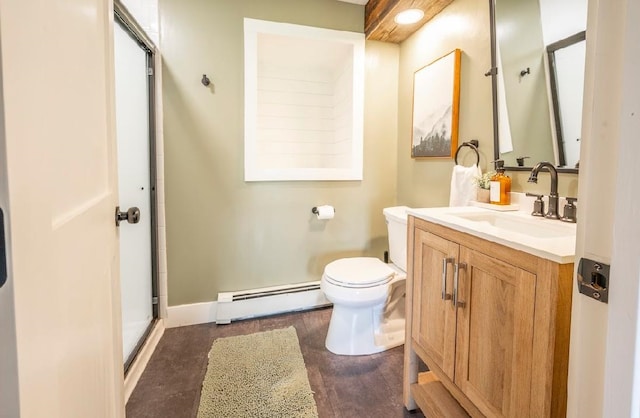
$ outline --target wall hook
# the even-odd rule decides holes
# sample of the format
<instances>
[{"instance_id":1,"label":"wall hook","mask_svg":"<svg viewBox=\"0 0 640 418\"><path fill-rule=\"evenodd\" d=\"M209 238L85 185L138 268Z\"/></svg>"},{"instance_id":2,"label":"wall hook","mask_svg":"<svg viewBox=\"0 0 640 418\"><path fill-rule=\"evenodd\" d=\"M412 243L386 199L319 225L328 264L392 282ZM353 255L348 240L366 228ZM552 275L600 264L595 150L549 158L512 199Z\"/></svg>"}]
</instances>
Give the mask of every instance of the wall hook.
<instances>
[{"instance_id":1,"label":"wall hook","mask_svg":"<svg viewBox=\"0 0 640 418\"><path fill-rule=\"evenodd\" d=\"M517 157L516 159L518 167L524 167L524 160L530 158L529 156L519 156L521 157Z\"/></svg>"},{"instance_id":2,"label":"wall hook","mask_svg":"<svg viewBox=\"0 0 640 418\"><path fill-rule=\"evenodd\" d=\"M526 70L522 70L520 73L520 76L523 77L528 74L530 74L530 68L528 67L527 66Z\"/></svg>"},{"instance_id":3,"label":"wall hook","mask_svg":"<svg viewBox=\"0 0 640 418\"><path fill-rule=\"evenodd\" d=\"M211 83L210 79L208 78L206 74L203 74L201 81L201 83L205 86L209 86Z\"/></svg>"},{"instance_id":4,"label":"wall hook","mask_svg":"<svg viewBox=\"0 0 640 418\"><path fill-rule=\"evenodd\" d=\"M485 73L484 74L485 77L496 75L498 74L498 70L497 67L492 67L490 70Z\"/></svg>"}]
</instances>

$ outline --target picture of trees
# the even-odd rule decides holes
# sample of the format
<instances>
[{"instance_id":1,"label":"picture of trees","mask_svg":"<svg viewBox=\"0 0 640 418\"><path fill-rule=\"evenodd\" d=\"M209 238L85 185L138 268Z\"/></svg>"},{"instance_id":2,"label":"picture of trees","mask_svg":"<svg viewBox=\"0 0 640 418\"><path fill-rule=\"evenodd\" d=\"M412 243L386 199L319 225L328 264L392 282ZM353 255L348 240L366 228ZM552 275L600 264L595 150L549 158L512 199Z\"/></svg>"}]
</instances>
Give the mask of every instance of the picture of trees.
<instances>
[{"instance_id":1,"label":"picture of trees","mask_svg":"<svg viewBox=\"0 0 640 418\"><path fill-rule=\"evenodd\" d=\"M426 157L453 157L457 146L459 99L460 49L456 49L445 56L418 70L414 76L414 83L412 145L411 156L415 158Z\"/></svg>"}]
</instances>

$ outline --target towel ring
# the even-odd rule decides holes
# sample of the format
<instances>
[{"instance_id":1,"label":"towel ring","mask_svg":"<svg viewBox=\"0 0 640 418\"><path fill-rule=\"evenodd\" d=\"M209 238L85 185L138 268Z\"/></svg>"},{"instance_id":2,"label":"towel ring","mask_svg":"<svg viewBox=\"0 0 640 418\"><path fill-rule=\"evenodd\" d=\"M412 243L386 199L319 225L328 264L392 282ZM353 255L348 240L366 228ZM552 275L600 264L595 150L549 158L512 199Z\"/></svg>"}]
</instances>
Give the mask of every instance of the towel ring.
<instances>
[{"instance_id":1,"label":"towel ring","mask_svg":"<svg viewBox=\"0 0 640 418\"><path fill-rule=\"evenodd\" d=\"M480 156L478 150L479 143L478 140L472 140L468 142L463 142L457 149L455 154L454 159L456 166L458 163L457 158L460 151L462 147L468 147L472 149L475 153L477 158L477 164L479 167L480 160Z\"/></svg>"}]
</instances>

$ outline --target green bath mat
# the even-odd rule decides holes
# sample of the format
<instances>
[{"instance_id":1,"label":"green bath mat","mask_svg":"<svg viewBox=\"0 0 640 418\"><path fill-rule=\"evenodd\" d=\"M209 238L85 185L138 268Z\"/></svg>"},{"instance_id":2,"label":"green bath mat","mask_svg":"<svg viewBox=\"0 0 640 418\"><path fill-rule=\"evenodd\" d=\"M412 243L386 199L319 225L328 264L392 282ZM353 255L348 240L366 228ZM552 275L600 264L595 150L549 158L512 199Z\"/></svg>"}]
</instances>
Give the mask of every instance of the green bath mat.
<instances>
[{"instance_id":1,"label":"green bath mat","mask_svg":"<svg viewBox=\"0 0 640 418\"><path fill-rule=\"evenodd\" d=\"M198 418L261 417L271 417L314 418L318 417L316 405L313 397L295 328L291 327L284 329L280 329L241 336L222 338L215 340L209 353L209 361L202 387Z\"/></svg>"}]
</instances>

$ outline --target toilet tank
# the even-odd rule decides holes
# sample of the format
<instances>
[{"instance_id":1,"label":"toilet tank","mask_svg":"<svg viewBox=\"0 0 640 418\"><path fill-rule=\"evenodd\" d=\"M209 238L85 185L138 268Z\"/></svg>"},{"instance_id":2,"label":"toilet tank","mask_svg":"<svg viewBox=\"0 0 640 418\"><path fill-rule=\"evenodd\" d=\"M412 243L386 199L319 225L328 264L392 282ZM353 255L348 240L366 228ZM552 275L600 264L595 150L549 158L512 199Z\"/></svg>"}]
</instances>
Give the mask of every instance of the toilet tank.
<instances>
[{"instance_id":1,"label":"toilet tank","mask_svg":"<svg viewBox=\"0 0 640 418\"><path fill-rule=\"evenodd\" d=\"M391 262L401 269L406 272L407 268L407 211L409 208L405 206L399 206L395 207L384 208L383 213L386 219L388 232L389 248L389 255Z\"/></svg>"}]
</instances>

